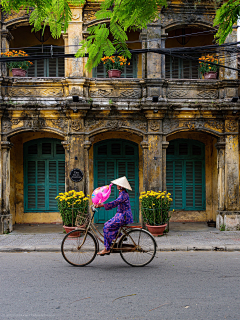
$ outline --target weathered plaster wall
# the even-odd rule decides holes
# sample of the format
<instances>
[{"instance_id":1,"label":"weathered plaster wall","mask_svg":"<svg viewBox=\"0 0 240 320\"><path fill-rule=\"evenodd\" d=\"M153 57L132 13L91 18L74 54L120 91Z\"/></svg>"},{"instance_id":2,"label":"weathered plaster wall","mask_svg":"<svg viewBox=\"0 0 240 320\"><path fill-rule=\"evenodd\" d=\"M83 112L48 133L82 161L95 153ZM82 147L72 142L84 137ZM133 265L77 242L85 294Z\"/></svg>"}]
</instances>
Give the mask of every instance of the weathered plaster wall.
<instances>
[{"instance_id":1,"label":"weathered plaster wall","mask_svg":"<svg viewBox=\"0 0 240 320\"><path fill-rule=\"evenodd\" d=\"M62 221L59 212L32 212L24 213L24 190L23 155L23 144L31 140L45 138L53 138L63 140L63 138L58 135L45 132L31 132L19 134L11 138L11 141L14 145L10 152L11 179L10 209L13 216L13 224L16 223L61 223Z\"/></svg>"},{"instance_id":2,"label":"weathered plaster wall","mask_svg":"<svg viewBox=\"0 0 240 320\"><path fill-rule=\"evenodd\" d=\"M211 219L216 220L216 215L218 208L217 182L218 178L217 173L217 149L213 146L217 143L217 139L211 136L204 133L192 132L182 132L171 135L167 138L167 142L176 139L190 139L199 141L205 143L205 179L206 201L206 211L185 211L177 210L172 213L171 221L206 221Z\"/></svg>"}]
</instances>

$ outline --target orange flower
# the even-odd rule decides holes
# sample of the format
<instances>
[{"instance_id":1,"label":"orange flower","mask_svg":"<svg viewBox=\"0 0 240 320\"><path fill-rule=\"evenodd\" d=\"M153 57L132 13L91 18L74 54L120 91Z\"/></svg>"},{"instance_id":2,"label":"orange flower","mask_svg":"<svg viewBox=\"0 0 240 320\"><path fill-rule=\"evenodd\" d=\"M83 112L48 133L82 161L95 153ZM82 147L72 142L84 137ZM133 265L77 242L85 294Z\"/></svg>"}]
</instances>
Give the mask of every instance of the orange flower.
<instances>
[{"instance_id":1,"label":"orange flower","mask_svg":"<svg viewBox=\"0 0 240 320\"><path fill-rule=\"evenodd\" d=\"M130 62L127 64L130 65Z\"/></svg>"}]
</instances>

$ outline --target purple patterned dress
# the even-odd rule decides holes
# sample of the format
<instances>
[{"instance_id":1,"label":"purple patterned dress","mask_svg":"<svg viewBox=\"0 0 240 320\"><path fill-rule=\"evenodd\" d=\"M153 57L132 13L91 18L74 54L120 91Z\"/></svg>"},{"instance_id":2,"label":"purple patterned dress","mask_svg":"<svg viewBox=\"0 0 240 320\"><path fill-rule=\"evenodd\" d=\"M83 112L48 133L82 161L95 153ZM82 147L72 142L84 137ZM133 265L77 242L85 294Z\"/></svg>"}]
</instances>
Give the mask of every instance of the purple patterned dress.
<instances>
[{"instance_id":1,"label":"purple patterned dress","mask_svg":"<svg viewBox=\"0 0 240 320\"><path fill-rule=\"evenodd\" d=\"M130 203L129 197L128 193L124 190L119 194L119 197L115 200L104 205L105 210L109 210L118 206L117 212L113 218L107 221L104 225L103 231L104 233L104 245L107 250L110 250L110 248L112 241L116 238L119 228L122 226L133 222L133 220Z\"/></svg>"}]
</instances>

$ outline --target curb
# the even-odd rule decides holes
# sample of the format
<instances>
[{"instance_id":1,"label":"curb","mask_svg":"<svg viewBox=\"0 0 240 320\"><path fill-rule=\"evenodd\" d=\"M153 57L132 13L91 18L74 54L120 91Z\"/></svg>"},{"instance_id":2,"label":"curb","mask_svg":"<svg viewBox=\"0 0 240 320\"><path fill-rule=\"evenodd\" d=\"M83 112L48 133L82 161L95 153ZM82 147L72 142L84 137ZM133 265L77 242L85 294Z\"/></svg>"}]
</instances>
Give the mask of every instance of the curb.
<instances>
[{"instance_id":1,"label":"curb","mask_svg":"<svg viewBox=\"0 0 240 320\"><path fill-rule=\"evenodd\" d=\"M191 246L184 246L178 245L180 246L165 246L157 247L157 252L165 252L184 251L182 252L191 251L223 251L227 252L240 251L240 246L236 245L218 246L197 246L199 247ZM4 246L0 247L0 252L61 252L61 246L58 245L54 246L41 245L37 246L28 246L16 247Z\"/></svg>"}]
</instances>

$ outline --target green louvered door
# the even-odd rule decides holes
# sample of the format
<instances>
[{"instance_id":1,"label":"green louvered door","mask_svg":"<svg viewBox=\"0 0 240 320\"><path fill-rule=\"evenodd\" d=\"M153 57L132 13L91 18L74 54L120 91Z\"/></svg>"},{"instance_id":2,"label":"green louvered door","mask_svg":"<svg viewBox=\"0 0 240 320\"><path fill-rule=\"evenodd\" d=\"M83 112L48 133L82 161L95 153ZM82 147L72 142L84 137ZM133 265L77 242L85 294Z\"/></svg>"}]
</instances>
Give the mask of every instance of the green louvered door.
<instances>
[{"instance_id":1,"label":"green louvered door","mask_svg":"<svg viewBox=\"0 0 240 320\"><path fill-rule=\"evenodd\" d=\"M58 211L56 197L59 192L65 192L65 153L60 140L52 139L37 139L24 144L24 206L25 212Z\"/></svg>"},{"instance_id":2,"label":"green louvered door","mask_svg":"<svg viewBox=\"0 0 240 320\"><path fill-rule=\"evenodd\" d=\"M96 144L94 148L94 189L98 187L110 184L110 181L122 176L126 176L132 188L132 191L128 191L130 199L134 222L138 222L138 199L139 195L138 186L138 149L136 144L123 140L106 140L106 141ZM116 208L108 211L101 208L95 218L95 223L103 223L112 218L116 212ZM111 195L107 201L108 202L115 200L118 196L118 192L115 185L113 185Z\"/></svg>"},{"instance_id":3,"label":"green louvered door","mask_svg":"<svg viewBox=\"0 0 240 320\"><path fill-rule=\"evenodd\" d=\"M171 193L173 200L172 209L193 210L205 210L206 206L205 201L205 147L203 143L194 140L178 139L170 142L167 152L167 168L166 175L167 191Z\"/></svg>"}]
</instances>

